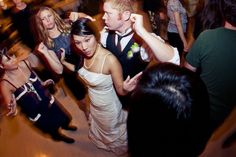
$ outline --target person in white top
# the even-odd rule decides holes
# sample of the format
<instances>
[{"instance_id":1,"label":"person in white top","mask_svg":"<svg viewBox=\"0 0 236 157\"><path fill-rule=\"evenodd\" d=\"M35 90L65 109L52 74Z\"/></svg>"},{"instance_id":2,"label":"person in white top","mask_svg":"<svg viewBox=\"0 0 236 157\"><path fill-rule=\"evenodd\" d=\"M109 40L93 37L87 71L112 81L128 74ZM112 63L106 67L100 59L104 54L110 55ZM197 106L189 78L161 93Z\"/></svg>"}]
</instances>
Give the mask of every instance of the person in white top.
<instances>
[{"instance_id":1,"label":"person in white top","mask_svg":"<svg viewBox=\"0 0 236 157\"><path fill-rule=\"evenodd\" d=\"M89 137L96 146L103 149L114 152L115 154L119 155L123 154L127 152L127 131L126 127L127 113L125 110L122 110L122 105L118 98L117 94L120 95L125 95L132 91L136 86L137 82L139 78L142 73L138 73L137 75L132 78L128 76L124 82L122 74L122 69L120 64L116 57L110 52L104 48L98 43L98 39L96 38L96 34L99 31L94 30L93 23L87 19L81 18L73 23L71 31L73 42L78 51L77 52L82 54L84 58L83 65L78 71L79 75L86 84L88 88L88 94L91 102L90 107L90 114L89 119L90 123L89 130ZM67 65L69 69L74 70L74 66ZM63 64L64 59L60 60ZM62 54L62 58L64 58L64 54Z\"/></svg>"}]
</instances>

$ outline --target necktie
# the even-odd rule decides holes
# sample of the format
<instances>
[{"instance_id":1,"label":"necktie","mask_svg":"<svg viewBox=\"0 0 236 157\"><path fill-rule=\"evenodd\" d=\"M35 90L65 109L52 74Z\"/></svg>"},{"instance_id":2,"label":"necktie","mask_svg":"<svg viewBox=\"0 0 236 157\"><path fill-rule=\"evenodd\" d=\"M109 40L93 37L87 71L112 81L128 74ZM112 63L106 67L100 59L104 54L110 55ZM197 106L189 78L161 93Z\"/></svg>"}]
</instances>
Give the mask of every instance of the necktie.
<instances>
[{"instance_id":1,"label":"necktie","mask_svg":"<svg viewBox=\"0 0 236 157\"><path fill-rule=\"evenodd\" d=\"M117 46L118 50L122 51L121 48L121 44L120 43L121 39L130 35L134 32L132 31L130 31L130 32L126 34L123 36L117 34L118 38L117 42Z\"/></svg>"}]
</instances>

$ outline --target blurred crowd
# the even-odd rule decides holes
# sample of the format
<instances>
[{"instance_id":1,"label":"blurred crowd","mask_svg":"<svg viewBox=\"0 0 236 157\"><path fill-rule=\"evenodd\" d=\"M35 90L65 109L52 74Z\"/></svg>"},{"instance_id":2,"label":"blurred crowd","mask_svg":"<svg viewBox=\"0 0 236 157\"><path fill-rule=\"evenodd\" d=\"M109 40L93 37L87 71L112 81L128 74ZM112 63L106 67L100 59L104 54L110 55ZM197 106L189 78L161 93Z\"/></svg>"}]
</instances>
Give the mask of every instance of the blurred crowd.
<instances>
[{"instance_id":1,"label":"blurred crowd","mask_svg":"<svg viewBox=\"0 0 236 157\"><path fill-rule=\"evenodd\" d=\"M1 49L0 60L1 80L0 84L3 103L6 107L7 115L17 115L16 103L20 105L26 115L36 126L49 132L55 140L61 140L68 143L72 143L76 141L57 132L59 127L76 131L76 127L69 125L70 119L60 108L53 97L54 91L45 94L44 82L51 78L58 86L63 79L80 107L84 112L89 124L89 137L97 147L122 155L128 151L131 156L143 156L157 152L163 156L197 156L203 151L209 137L220 126L235 107L236 79L235 51L236 33L236 5L235 0L115 0L58 0L0 0L0 45ZM235 131L226 141L228 147L235 139ZM51 119L51 114L57 114L61 116L60 120ZM147 144L155 140L159 150ZM85 98L88 93L90 102L86 105ZM32 104L37 103L39 107L25 105ZM47 124L55 124L59 124L51 128ZM143 121L144 126L140 126L140 121ZM36 113L31 113L30 107ZM45 103L47 107L41 108ZM34 75L34 70L38 76Z\"/></svg>"}]
</instances>

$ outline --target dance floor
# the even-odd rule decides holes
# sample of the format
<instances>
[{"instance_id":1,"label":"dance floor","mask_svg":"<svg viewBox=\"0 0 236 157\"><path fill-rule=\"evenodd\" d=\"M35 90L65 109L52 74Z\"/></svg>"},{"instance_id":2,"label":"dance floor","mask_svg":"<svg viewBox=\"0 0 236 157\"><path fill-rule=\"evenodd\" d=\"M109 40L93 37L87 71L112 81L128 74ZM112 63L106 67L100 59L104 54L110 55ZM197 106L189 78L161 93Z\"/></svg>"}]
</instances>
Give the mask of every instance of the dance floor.
<instances>
[{"instance_id":1,"label":"dance floor","mask_svg":"<svg viewBox=\"0 0 236 157\"><path fill-rule=\"evenodd\" d=\"M76 142L72 144L69 144L62 142L53 141L50 137L46 136L40 132L35 128L31 127L30 123L24 116L19 113L16 117L11 118L7 117L0 117L0 157L116 157L113 153L97 148L88 138L88 124L83 112L79 108L74 100L70 95L70 92L66 97L63 93L61 89L55 95L58 99L71 114L73 118L72 123L78 127L78 129L76 132L66 131L62 132L76 140ZM234 111L224 124L214 133L209 142L204 152L201 157L236 157L236 142L229 148L222 149L221 145L225 138L232 132L236 130L236 108ZM124 157L128 157L127 153L126 155L121 156Z\"/></svg>"},{"instance_id":2,"label":"dance floor","mask_svg":"<svg viewBox=\"0 0 236 157\"><path fill-rule=\"evenodd\" d=\"M60 89L55 96L58 98L58 99L71 114L73 118L71 123L78 127L78 130L74 132L70 131L63 131L63 133L69 136L75 138L76 142L72 144L68 144L64 142L60 142L52 140L49 136L46 136L39 131L35 128L31 127L30 123L23 115L19 113L16 117L11 118L7 117L0 117L0 157L116 157L113 153L105 151L106 150L99 149L92 143L88 137L88 124L83 111L81 111L72 97L70 97L70 92L66 97ZM124 155L121 157L126 157L129 155Z\"/></svg>"}]
</instances>

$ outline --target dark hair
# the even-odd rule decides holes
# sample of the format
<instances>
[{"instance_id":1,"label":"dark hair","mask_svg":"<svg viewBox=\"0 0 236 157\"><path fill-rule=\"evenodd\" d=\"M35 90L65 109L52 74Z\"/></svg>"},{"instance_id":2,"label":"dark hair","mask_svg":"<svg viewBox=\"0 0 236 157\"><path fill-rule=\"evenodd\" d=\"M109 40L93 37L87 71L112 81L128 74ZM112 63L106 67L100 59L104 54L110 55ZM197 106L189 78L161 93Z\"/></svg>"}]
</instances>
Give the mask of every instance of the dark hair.
<instances>
[{"instance_id":1,"label":"dark hair","mask_svg":"<svg viewBox=\"0 0 236 157\"><path fill-rule=\"evenodd\" d=\"M220 4L220 0L208 0L205 5L201 13L201 19L203 30L201 31L208 29L212 29L223 26L223 20L221 8Z\"/></svg>"},{"instance_id":2,"label":"dark hair","mask_svg":"<svg viewBox=\"0 0 236 157\"><path fill-rule=\"evenodd\" d=\"M144 71L142 77L133 93L132 93L127 124L128 134L128 143L131 156L137 157L147 156L147 152L160 154L160 156L180 156L182 157L187 156L189 157L198 155L203 149L208 138L209 106L208 94L206 87L199 76L185 68L169 63L160 63ZM155 143L153 146L149 144L154 142Z\"/></svg>"},{"instance_id":3,"label":"dark hair","mask_svg":"<svg viewBox=\"0 0 236 157\"><path fill-rule=\"evenodd\" d=\"M7 48L5 47L1 48L3 47L0 47L0 64L2 64L2 57L7 54ZM5 71L5 70L0 67L0 79L2 77Z\"/></svg>"},{"instance_id":4,"label":"dark hair","mask_svg":"<svg viewBox=\"0 0 236 157\"><path fill-rule=\"evenodd\" d=\"M235 27L236 27L236 1L234 0L222 0L222 3L221 3L223 14L224 20L228 22Z\"/></svg>"},{"instance_id":5,"label":"dark hair","mask_svg":"<svg viewBox=\"0 0 236 157\"><path fill-rule=\"evenodd\" d=\"M2 57L6 55L7 53L7 48L5 47L1 48L0 46L0 65L2 62Z\"/></svg>"},{"instance_id":6,"label":"dark hair","mask_svg":"<svg viewBox=\"0 0 236 157\"><path fill-rule=\"evenodd\" d=\"M79 19L75 21L72 25L71 32L72 35L84 36L85 35L93 35L97 38L95 39L99 39L98 36L98 31L96 27L92 21L90 19L86 18L79 18Z\"/></svg>"}]
</instances>

